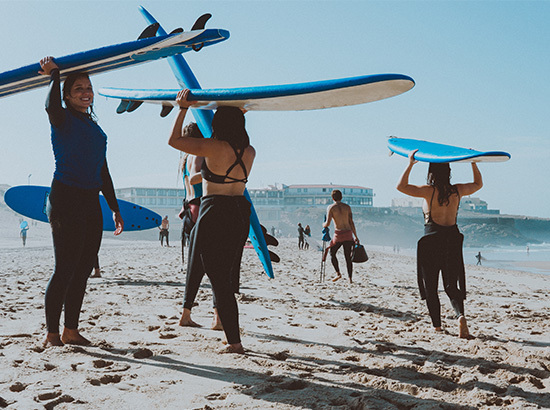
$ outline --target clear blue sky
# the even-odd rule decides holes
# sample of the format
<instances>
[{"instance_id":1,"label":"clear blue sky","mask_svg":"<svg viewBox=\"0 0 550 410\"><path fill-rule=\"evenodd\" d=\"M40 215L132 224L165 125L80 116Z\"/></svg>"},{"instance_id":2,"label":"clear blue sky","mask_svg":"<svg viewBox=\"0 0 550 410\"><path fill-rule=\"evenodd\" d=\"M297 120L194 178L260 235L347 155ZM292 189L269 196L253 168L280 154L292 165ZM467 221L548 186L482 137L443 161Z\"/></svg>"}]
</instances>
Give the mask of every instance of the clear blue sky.
<instances>
[{"instance_id":1,"label":"clear blue sky","mask_svg":"<svg viewBox=\"0 0 550 410\"><path fill-rule=\"evenodd\" d=\"M228 29L232 37L223 43L184 55L204 88L248 86L310 81L379 73L402 73L415 78L416 86L409 92L387 100L351 107L305 112L248 112L246 125L258 154L248 186L254 189L276 183L305 184L328 183L361 185L375 189L375 206L390 206L391 199L402 196L394 188L407 160L399 156L388 157L386 138L391 135L428 140L484 150L507 150L513 157L506 163L480 164L486 186L477 195L504 213L550 217L550 125L549 114L550 32L550 1L145 1L128 1L0 1L2 11L0 72L32 63L47 55L58 56L135 39L146 25L137 9L141 3L170 31L178 26L188 30L199 15L208 12L214 14L207 27ZM96 95L95 107L100 124L109 136L108 160L116 187L143 186L182 187L177 177L178 152L166 145L174 115L161 119L158 106L143 106L132 114L116 115L117 102ZM15 185L30 183L38 185L50 185L54 164L47 117L44 111L45 88L0 99L0 183ZM177 84L164 60L92 77L95 87L176 88ZM468 164L453 165L453 182L466 182L472 178ZM410 179L418 184L425 182L426 164L417 164Z\"/></svg>"}]
</instances>

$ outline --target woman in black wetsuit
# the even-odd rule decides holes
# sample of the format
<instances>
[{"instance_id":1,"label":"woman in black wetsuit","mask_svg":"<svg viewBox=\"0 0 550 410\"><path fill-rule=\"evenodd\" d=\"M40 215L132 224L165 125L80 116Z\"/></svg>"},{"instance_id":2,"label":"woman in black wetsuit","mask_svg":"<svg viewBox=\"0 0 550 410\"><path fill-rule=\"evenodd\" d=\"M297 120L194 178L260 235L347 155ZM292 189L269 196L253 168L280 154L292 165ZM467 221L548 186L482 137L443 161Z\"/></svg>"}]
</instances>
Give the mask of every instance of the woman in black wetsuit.
<instances>
[{"instance_id":1,"label":"woman in black wetsuit","mask_svg":"<svg viewBox=\"0 0 550 410\"><path fill-rule=\"evenodd\" d=\"M425 299L433 325L436 331L441 331L441 318L438 291L439 272L441 271L445 290L450 300L457 317L459 326L459 337L464 338L470 337L464 313L464 301L466 297L465 273L462 252L463 235L459 232L456 222L461 197L474 193L483 187L482 177L476 163L472 162L473 183L458 184L450 185L450 167L448 163L430 163L428 172L427 185L411 185L408 181L413 165L417 162L414 158L415 151L409 155L409 164L402 175L396 188L401 192L410 196L424 198L423 208L425 219L425 235L419 240L417 250L418 283L422 299Z\"/></svg>"},{"instance_id":2,"label":"woman in black wetsuit","mask_svg":"<svg viewBox=\"0 0 550 410\"><path fill-rule=\"evenodd\" d=\"M115 236L123 231L123 221L119 211L112 181L106 162L106 135L96 123L92 108L94 94L90 80L85 73L74 73L67 76L63 89L63 99L66 109L62 105L59 69L52 57L46 57L39 62L42 68L41 74L51 76L50 90L46 102L46 109L51 125L51 138L55 161L55 170L47 206L47 212L52 231L55 260L55 269L46 289L45 304L47 331L45 345L61 346L67 344L87 345L91 343L78 332L79 317L88 278L94 265L100 246L103 228L103 221L99 200L99 191L102 191L112 211L115 224ZM65 325L61 337L59 331L59 321L63 307L65 312Z\"/></svg>"},{"instance_id":3,"label":"woman in black wetsuit","mask_svg":"<svg viewBox=\"0 0 550 410\"><path fill-rule=\"evenodd\" d=\"M250 203L244 196L245 185L255 157L255 150L250 144L245 128L244 112L235 107L221 107L217 109L212 122L213 133L212 138L204 139L182 137L182 128L187 109L196 102L187 100L189 90L183 90L178 93L177 102L180 107L168 144L179 150L205 158L201 172L203 181L203 191L198 220L191 233L191 245L188 268L200 264L211 281L219 316L227 339L228 346L223 352L232 353L244 353L240 338L237 303L233 294L238 287L238 266L248 233L251 208Z\"/></svg>"}]
</instances>

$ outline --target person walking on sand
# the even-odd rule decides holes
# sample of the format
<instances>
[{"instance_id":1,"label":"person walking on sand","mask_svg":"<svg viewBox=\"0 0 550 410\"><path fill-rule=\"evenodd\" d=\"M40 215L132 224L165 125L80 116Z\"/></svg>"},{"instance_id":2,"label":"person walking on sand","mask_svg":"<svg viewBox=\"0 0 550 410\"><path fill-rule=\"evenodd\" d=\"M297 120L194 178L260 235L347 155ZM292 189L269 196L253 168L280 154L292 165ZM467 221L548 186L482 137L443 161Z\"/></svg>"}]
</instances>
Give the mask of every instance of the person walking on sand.
<instances>
[{"instance_id":1,"label":"person walking on sand","mask_svg":"<svg viewBox=\"0 0 550 410\"><path fill-rule=\"evenodd\" d=\"M477 261L476 265L481 265L482 263L481 264L482 257L481 252L477 252L479 253L476 256Z\"/></svg>"},{"instance_id":2,"label":"person walking on sand","mask_svg":"<svg viewBox=\"0 0 550 410\"><path fill-rule=\"evenodd\" d=\"M29 231L28 223L25 221L24 220L21 224L20 236L22 240L23 246L24 248L26 245L27 235L28 229Z\"/></svg>"},{"instance_id":3,"label":"person walking on sand","mask_svg":"<svg viewBox=\"0 0 550 410\"><path fill-rule=\"evenodd\" d=\"M298 223L298 229L297 227L298 233L298 246L299 250L300 250L304 249L304 245L305 239L304 237L305 231L301 224L302 223Z\"/></svg>"},{"instance_id":4,"label":"person walking on sand","mask_svg":"<svg viewBox=\"0 0 550 410\"><path fill-rule=\"evenodd\" d=\"M169 223L168 216L166 215L161 222L161 226L159 228L159 238L161 246L162 248L163 244L164 238L166 238L166 246L169 247Z\"/></svg>"},{"instance_id":5,"label":"person walking on sand","mask_svg":"<svg viewBox=\"0 0 550 410\"><path fill-rule=\"evenodd\" d=\"M250 142L246 131L244 114L239 108L224 106L217 109L212 122L212 138L202 139L185 137L181 132L188 108L196 101L188 101L189 89L179 91L176 101L180 107L168 144L176 149L205 158L201 172L203 180L203 191L198 220L192 231L188 267L200 264L211 282L218 312L228 345L221 353L244 353L240 336L238 306L234 294L238 287L238 277L241 255L248 235L251 211L251 205L244 195L245 188L256 153Z\"/></svg>"},{"instance_id":6,"label":"person walking on sand","mask_svg":"<svg viewBox=\"0 0 550 410\"><path fill-rule=\"evenodd\" d=\"M182 264L185 244L187 241L189 249L193 248L191 240L191 232L198 219L200 208L200 204L203 193L203 188L201 170L204 158L202 157L185 153L183 157L181 168L185 190L185 197L182 209L179 215L183 221L182 234ZM195 258L195 265L187 268L183 305L183 311L179 322L179 326L202 327L191 319L191 313L201 282L205 274L201 264L197 264L197 258ZM191 122L183 128L182 137L199 138L204 138L198 126L195 122ZM213 330L223 330L214 299L214 316L211 328Z\"/></svg>"},{"instance_id":7,"label":"person walking on sand","mask_svg":"<svg viewBox=\"0 0 550 410\"><path fill-rule=\"evenodd\" d=\"M112 181L106 161L107 136L97 123L93 110L94 92L88 75L82 72L70 73L66 78L61 93L60 72L52 57L45 57L40 61L41 69L40 74L50 76L51 80L46 105L46 109L51 126L51 139L55 160L55 169L50 194L47 201L46 209L52 232L55 261L54 272L48 283L45 294L45 307L47 331L45 345L60 346L65 344L88 345L92 343L79 333L78 324L87 282L101 244L103 229L103 219L99 199L99 191L101 190L112 212L115 225L115 236L123 232L124 222L120 214ZM63 308L65 315L65 325L61 337L59 331L59 321Z\"/></svg>"},{"instance_id":8,"label":"person walking on sand","mask_svg":"<svg viewBox=\"0 0 550 410\"><path fill-rule=\"evenodd\" d=\"M441 271L445 291L449 298L458 320L459 338L469 338L470 336L464 311L464 301L466 297L466 288L465 273L462 249L463 237L457 226L457 215L461 197L475 193L483 186L482 177L476 163L472 162L473 182L453 185L450 183L451 173L449 163L429 163L427 185L415 185L409 184L409 175L415 163L414 150L409 156L409 163L398 182L397 190L407 195L424 199L423 208L425 223L425 234L418 242L417 250L418 282L421 298L426 300L433 327L438 331L442 331L441 322L440 304L438 293L439 272Z\"/></svg>"},{"instance_id":9,"label":"person walking on sand","mask_svg":"<svg viewBox=\"0 0 550 410\"><path fill-rule=\"evenodd\" d=\"M309 225L306 225L305 229L304 230L304 249L309 249L309 246L308 237L312 236L311 235L311 229Z\"/></svg>"},{"instance_id":10,"label":"person walking on sand","mask_svg":"<svg viewBox=\"0 0 550 410\"><path fill-rule=\"evenodd\" d=\"M345 257L349 282L352 283L352 274L353 270L352 257L353 248L355 243L359 244L359 239L357 235L350 206L342 202L342 194L340 190L333 190L331 195L333 200L333 204L328 206L327 211L327 216L322 228L328 228L334 219L335 228L334 235L325 252L324 259L326 256L326 252L330 249L331 257L331 261L336 273L332 281L335 282L342 277L339 267L337 256L338 251L342 245Z\"/></svg>"}]
</instances>

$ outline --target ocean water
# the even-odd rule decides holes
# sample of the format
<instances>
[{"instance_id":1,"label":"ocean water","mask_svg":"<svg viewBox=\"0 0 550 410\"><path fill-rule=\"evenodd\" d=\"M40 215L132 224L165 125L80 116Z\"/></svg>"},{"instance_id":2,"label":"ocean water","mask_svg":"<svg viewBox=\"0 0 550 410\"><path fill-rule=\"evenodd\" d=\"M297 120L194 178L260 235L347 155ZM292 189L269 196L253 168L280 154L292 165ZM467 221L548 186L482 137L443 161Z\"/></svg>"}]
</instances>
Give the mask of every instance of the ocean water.
<instances>
[{"instance_id":1,"label":"ocean water","mask_svg":"<svg viewBox=\"0 0 550 410\"><path fill-rule=\"evenodd\" d=\"M529 245L529 252L526 247L511 246L503 247L465 247L463 251L465 265L476 265L477 261L476 254L481 251L482 258L481 265L487 267L522 271L550 275L550 243L537 244ZM416 256L416 248L403 248L395 249L389 246L371 246L371 248L385 252L392 252L410 256Z\"/></svg>"},{"instance_id":2,"label":"ocean water","mask_svg":"<svg viewBox=\"0 0 550 410\"><path fill-rule=\"evenodd\" d=\"M536 273L550 274L550 243L544 243L542 244L534 244L523 247L514 246L500 247L464 248L464 261L468 264L476 264L477 260L476 256L478 252L481 252L482 258L481 265L496 268L519 270Z\"/></svg>"}]
</instances>

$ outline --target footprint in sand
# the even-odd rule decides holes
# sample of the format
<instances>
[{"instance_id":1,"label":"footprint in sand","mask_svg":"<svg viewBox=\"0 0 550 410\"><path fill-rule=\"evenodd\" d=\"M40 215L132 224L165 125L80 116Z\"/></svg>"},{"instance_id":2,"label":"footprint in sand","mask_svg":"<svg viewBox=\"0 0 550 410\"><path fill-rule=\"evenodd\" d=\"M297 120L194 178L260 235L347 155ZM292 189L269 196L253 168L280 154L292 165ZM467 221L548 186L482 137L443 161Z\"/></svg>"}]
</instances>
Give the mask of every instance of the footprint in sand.
<instances>
[{"instance_id":1,"label":"footprint in sand","mask_svg":"<svg viewBox=\"0 0 550 410\"><path fill-rule=\"evenodd\" d=\"M227 394L225 393L213 393L206 396L204 397L208 400L224 400L227 398Z\"/></svg>"},{"instance_id":2,"label":"footprint in sand","mask_svg":"<svg viewBox=\"0 0 550 410\"><path fill-rule=\"evenodd\" d=\"M45 409L47 410L51 410L55 408L58 405L62 403L70 403L75 401L76 400L72 397L68 395L62 395L56 399L44 405Z\"/></svg>"},{"instance_id":3,"label":"footprint in sand","mask_svg":"<svg viewBox=\"0 0 550 410\"><path fill-rule=\"evenodd\" d=\"M20 382L16 382L10 386L9 389L10 391L15 392L20 392L25 390L27 386L27 385Z\"/></svg>"}]
</instances>

